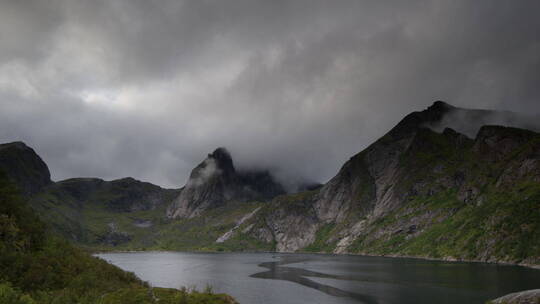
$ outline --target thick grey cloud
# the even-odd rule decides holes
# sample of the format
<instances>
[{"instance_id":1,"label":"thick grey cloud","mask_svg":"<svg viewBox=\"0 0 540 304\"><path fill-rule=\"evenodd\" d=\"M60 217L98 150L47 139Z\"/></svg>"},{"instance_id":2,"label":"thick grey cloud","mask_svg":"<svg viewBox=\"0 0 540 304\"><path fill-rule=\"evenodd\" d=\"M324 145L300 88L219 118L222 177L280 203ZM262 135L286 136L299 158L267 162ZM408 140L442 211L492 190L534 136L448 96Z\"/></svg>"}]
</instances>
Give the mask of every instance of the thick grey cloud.
<instances>
[{"instance_id":1,"label":"thick grey cloud","mask_svg":"<svg viewBox=\"0 0 540 304\"><path fill-rule=\"evenodd\" d=\"M540 19L536 16L540 8L539 1L396 1L146 1L77 1L65 0L37 1L3 0L0 5L0 142L23 140L36 149L49 165L55 180L78 176L95 176L108 179L131 176L170 187L183 186L191 169L216 147L226 146L241 167L271 167L280 178L292 181L303 178L324 181L334 175L344 161L383 134L409 112L422 109L439 98L461 107L487 108L537 114L540 110Z\"/></svg>"}]
</instances>

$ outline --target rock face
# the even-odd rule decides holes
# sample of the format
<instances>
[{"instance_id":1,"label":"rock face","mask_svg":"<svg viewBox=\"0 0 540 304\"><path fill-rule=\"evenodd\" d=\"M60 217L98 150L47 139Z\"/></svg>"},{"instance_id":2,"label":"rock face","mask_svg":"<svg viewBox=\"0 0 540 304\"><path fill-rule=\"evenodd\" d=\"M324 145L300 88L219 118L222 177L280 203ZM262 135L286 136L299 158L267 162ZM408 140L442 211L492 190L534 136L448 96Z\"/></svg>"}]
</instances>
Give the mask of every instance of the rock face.
<instances>
[{"instance_id":1,"label":"rock face","mask_svg":"<svg viewBox=\"0 0 540 304\"><path fill-rule=\"evenodd\" d=\"M507 295L488 302L488 303L493 304L540 304L540 289L536 289L534 290L530 290L513 293Z\"/></svg>"},{"instance_id":2,"label":"rock face","mask_svg":"<svg viewBox=\"0 0 540 304\"><path fill-rule=\"evenodd\" d=\"M277 197L253 226L248 234L266 242L274 242L277 251L321 250L339 253L355 253L423 256L441 258L539 264L540 215L530 216L532 210L540 208L540 134L531 131L498 126L482 126L474 140L449 128L434 131L431 126L437 126L450 114L458 110L462 117L485 117L489 111L459 109L442 102L436 102L426 110L410 114L384 136L345 163L337 175L321 188L304 195ZM520 253L512 249L514 242L523 243Z\"/></svg>"},{"instance_id":3,"label":"rock face","mask_svg":"<svg viewBox=\"0 0 540 304\"><path fill-rule=\"evenodd\" d=\"M216 241L216 243L222 243L229 239L234 234L235 230L239 229L242 224L254 216L260 209L260 207L259 207L245 215L237 222L236 223L234 227L219 237Z\"/></svg>"},{"instance_id":4,"label":"rock face","mask_svg":"<svg viewBox=\"0 0 540 304\"><path fill-rule=\"evenodd\" d=\"M34 150L22 142L12 142L14 143L0 144L0 169L4 171L11 180L11 181L15 183L25 195L31 195L36 193L43 189L46 186L51 184L50 173L48 168L44 161L36 154Z\"/></svg>"},{"instance_id":5,"label":"rock face","mask_svg":"<svg viewBox=\"0 0 540 304\"><path fill-rule=\"evenodd\" d=\"M270 218L271 223L267 229L274 229L268 235L281 236L276 239L278 249L285 251L295 251L304 247L315 240L317 230L323 223L339 223L344 221L353 214L355 218L362 218L368 215L373 218L381 216L397 207L401 201L395 187L400 172L398 166L401 155L410 147L418 131L428 124L437 122L454 107L442 102L436 102L427 110L410 114L382 138L360 153L356 155L346 162L336 176L316 192L309 200L300 203L309 206L310 213L306 220L306 214L300 212L296 215L286 212L280 216L283 211L279 207ZM290 240L297 237L299 241ZM295 227L289 223L296 223ZM284 221L283 217L290 219Z\"/></svg>"},{"instance_id":6,"label":"rock face","mask_svg":"<svg viewBox=\"0 0 540 304\"><path fill-rule=\"evenodd\" d=\"M228 151L224 148L218 148L212 153L200 164L192 170L189 180L178 197L168 209L166 214L170 218L192 218L198 216L205 210L222 206L229 201L267 200L285 192L282 186L273 180L272 176L266 171L261 171L239 172L235 169L232 159Z\"/></svg>"}]
</instances>

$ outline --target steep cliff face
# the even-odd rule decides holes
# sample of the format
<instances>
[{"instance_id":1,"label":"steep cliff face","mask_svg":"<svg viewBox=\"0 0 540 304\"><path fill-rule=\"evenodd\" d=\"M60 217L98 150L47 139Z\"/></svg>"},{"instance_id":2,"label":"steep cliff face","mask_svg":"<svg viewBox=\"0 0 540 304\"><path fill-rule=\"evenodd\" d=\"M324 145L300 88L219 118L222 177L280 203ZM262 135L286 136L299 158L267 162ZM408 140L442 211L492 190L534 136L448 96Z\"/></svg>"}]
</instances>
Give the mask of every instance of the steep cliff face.
<instances>
[{"instance_id":1,"label":"steep cliff face","mask_svg":"<svg viewBox=\"0 0 540 304\"><path fill-rule=\"evenodd\" d=\"M425 111L412 113L406 117L395 127L383 137L363 151L353 157L345 163L336 176L313 194L309 202L300 202L309 205L313 212L310 221L303 221L304 214L297 214L298 219L292 219L293 215L288 215L289 221L285 223L271 219L281 219L279 215L286 208L280 207L269 215L270 223L267 229L274 230L266 235L274 235L278 231L284 234L280 239L276 239L277 247L286 251L293 251L303 248L315 240L317 230L325 224L348 223L362 225L363 218L368 216L372 218L379 217L399 206L400 198L395 188L399 173L399 161L401 156L410 146L418 130L423 129L425 125L439 121L446 114L455 108L443 102L437 102ZM292 229L287 229L287 225L292 222L303 223L303 225ZM305 241L298 242L290 240L292 238L298 238ZM348 234L345 238L351 238ZM277 202L278 206L282 205Z\"/></svg>"},{"instance_id":2,"label":"steep cliff face","mask_svg":"<svg viewBox=\"0 0 540 304\"><path fill-rule=\"evenodd\" d=\"M189 180L178 197L168 209L166 214L170 218L192 218L198 216L206 210L222 206L229 201L238 201L267 200L285 192L282 186L273 180L272 176L266 171L261 171L239 172L235 169L232 159L228 151L223 148L218 148L212 153L200 164L192 170Z\"/></svg>"},{"instance_id":3,"label":"steep cliff face","mask_svg":"<svg viewBox=\"0 0 540 304\"><path fill-rule=\"evenodd\" d=\"M34 150L22 142L14 142L12 143L0 144L0 169L4 171L11 181L15 183L25 195L31 195L36 193L43 189L46 186L52 183L49 170L44 161L36 154Z\"/></svg>"},{"instance_id":4,"label":"steep cliff face","mask_svg":"<svg viewBox=\"0 0 540 304\"><path fill-rule=\"evenodd\" d=\"M315 207L318 217L324 221L332 221L343 222L353 208L361 217L368 213L376 217L381 216L399 206L401 199L397 187L401 171L400 161L403 154L410 149L416 138L416 144L421 144L417 137L418 131L425 130L425 126L439 121L447 114L456 108L442 102L436 102L425 111L412 113L407 116L395 127L380 139L363 151L347 161L335 177L331 180L321 189L319 198L316 200Z\"/></svg>"},{"instance_id":5,"label":"steep cliff face","mask_svg":"<svg viewBox=\"0 0 540 304\"><path fill-rule=\"evenodd\" d=\"M449 128L436 132L428 128L456 109L439 101L426 110L407 115L397 126L376 142L349 160L341 169L338 174L320 189L303 196L278 197L271 205L261 210L258 219L246 233L262 240L275 243L276 250L283 251L305 250L373 254L424 256L440 258L539 263L540 241L540 215L533 210L540 210L539 162L540 134L531 131L497 126L483 126L474 140ZM512 244L519 244L519 249L512 248Z\"/></svg>"}]
</instances>

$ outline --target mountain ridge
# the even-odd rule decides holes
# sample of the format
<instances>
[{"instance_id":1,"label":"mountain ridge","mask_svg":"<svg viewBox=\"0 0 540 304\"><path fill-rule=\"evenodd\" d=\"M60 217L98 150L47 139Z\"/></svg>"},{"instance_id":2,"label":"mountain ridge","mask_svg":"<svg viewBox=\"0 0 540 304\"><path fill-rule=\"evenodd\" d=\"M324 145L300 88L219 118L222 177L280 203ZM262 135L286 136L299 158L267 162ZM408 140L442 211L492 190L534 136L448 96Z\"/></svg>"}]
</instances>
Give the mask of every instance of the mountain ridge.
<instances>
[{"instance_id":1,"label":"mountain ridge","mask_svg":"<svg viewBox=\"0 0 540 304\"><path fill-rule=\"evenodd\" d=\"M492 181L491 173L477 172L470 158L490 171L497 169L489 161L498 162L495 166L502 166L513 150L517 154L512 157L522 157L515 161L520 168L506 167L506 174L518 172L512 178L534 183L527 188L536 196L539 189L533 184L539 181L538 132L498 126L482 126L474 140L447 128L440 134L425 127L426 123L435 122L447 111L456 109L443 103L436 103L426 110L409 114L384 136L345 163L336 176L315 193L283 202L276 199L277 207L264 215L264 225L255 225L250 232L255 237L270 242L275 242L277 251L295 251L307 249L311 251L330 251L335 253L396 254L401 250L403 255L489 261L505 261L538 264L537 250L540 243L538 234L532 233L532 242L522 241L529 245L527 252L504 257L488 250L494 249L484 243L457 239L469 246L481 247L482 253L476 253L463 249L463 255L455 247L448 253L437 247L429 254L422 253L422 249L399 248L399 246L437 226L437 221L452 222L449 217L452 213L429 214L431 210L417 209L413 211L424 215L425 219L420 218L415 221L405 221L392 232L375 227L391 215L398 218L394 213L408 206L407 201L424 199L428 196L446 195L445 201L456 203L457 210L471 211L462 204L482 203L482 188L493 186L491 192L495 193L502 182L498 180ZM538 226L540 219L525 219L524 225ZM519 150L531 145L532 153L519 155ZM505 206L507 212L518 212L511 206ZM436 185L427 187L433 177ZM299 227L295 229L286 229L294 224ZM540 207L533 201L529 207ZM474 185L475 178L483 184ZM416 166L409 165L405 162L413 162ZM398 233L399 238L395 238L394 232ZM319 242L319 248L312 247ZM361 240L367 237L367 243ZM432 204L428 198L427 205ZM304 211L295 213L296 209ZM530 173L534 176L524 176Z\"/></svg>"},{"instance_id":2,"label":"mountain ridge","mask_svg":"<svg viewBox=\"0 0 540 304\"><path fill-rule=\"evenodd\" d=\"M473 117L479 121L459 121L460 126L477 124L496 114L487 110L467 110L438 101L426 109L408 114L382 137L349 159L327 183L296 194L285 194L266 171L248 173L235 170L231 155L223 148L218 148L194 168L185 187L179 190L169 190L161 203L139 208L122 183L132 184L133 188L144 188L144 184L129 179L96 187L90 199L82 199L82 210L68 206L81 204L81 196L54 194L55 185L64 193L70 192L63 188L79 179L57 183L32 197L33 206L46 215L62 214L50 217L49 221L66 220L65 234L87 235L75 241L85 246L103 249L119 248L132 249L209 250L258 250L288 252L305 251L417 257L529 264L540 265L540 219L532 210L540 209L540 135L534 131L510 127L485 125L478 127L473 138L442 124L448 116L459 112L461 117ZM78 227L73 223L75 218L83 219ZM135 192L135 196L144 197L144 193ZM110 204L124 207L110 209ZM265 188L272 194L265 197Z\"/></svg>"},{"instance_id":3,"label":"mountain ridge","mask_svg":"<svg viewBox=\"0 0 540 304\"><path fill-rule=\"evenodd\" d=\"M413 158L415 166L409 166L400 172L394 169L392 161L385 164L386 173L379 175L380 185L374 180L371 187L362 193L354 193L354 182L343 189L333 189L335 178L306 204L326 207L318 214L319 220L284 234L275 233L290 221L301 222L298 218L283 222L282 216L275 223L274 232L259 237L275 236L278 251L294 251L301 250L316 242L320 232L330 225L333 231L323 242L333 253L350 253L417 256L436 258L496 261L529 264L539 264L538 249L540 242L536 227L540 221L534 214L522 213L521 206L504 205L497 196L505 197L511 201L526 203L529 211L538 210L539 204L535 199L520 199L519 192L530 193L531 197L538 199L538 183L540 179L538 155L539 148L539 133L510 128L485 126L474 141L455 135L443 144L458 145L451 152L452 161L432 164L418 170L413 167L426 166ZM452 169L452 174L442 174L437 178L429 172L444 170L446 166L463 161L467 153L471 154L471 162L479 160L478 156L487 157L486 169L498 171L497 179L490 177L491 173L481 175L464 166ZM518 134L518 138L525 135L530 136L526 144L532 152L526 150L518 143L508 141L501 147L500 143L489 145L493 153L484 149L485 142L509 132ZM372 210L356 215L357 220L339 217L345 213L342 208L349 206L343 196L351 197L364 194L360 206ZM524 251L509 253L512 249L510 244L516 240L502 238L489 220L493 221L498 225L505 225L505 221L514 222L508 229L513 229L510 235L520 238ZM450 230L434 232L444 225L462 227L468 233L475 230L470 221L474 215L478 223L485 223L484 230L476 231L473 240L466 235L453 237ZM504 169L491 168L490 161L505 162L516 149L525 150ZM345 165L337 176L348 175L350 166L363 167L367 152L356 155L355 163ZM428 238L430 233L438 237L413 248L408 248L407 243L414 245L416 239ZM424 128L419 136L429 137L434 136L434 142L441 141L441 135ZM460 213L470 213L471 219L464 217L457 224L453 217ZM364 168L365 172L357 175L369 178L370 171L377 173L376 168ZM328 192L341 196L337 203L326 196ZM497 239L508 248L498 248L500 244L485 244ZM477 213L488 205L494 209L485 214ZM455 238L456 245L448 246L445 240ZM516 180L526 183L516 191ZM520 225L528 226L531 230L521 231ZM522 222L516 223L512 216L519 217ZM497 188L504 185L506 189L501 192ZM410 206L409 201L414 201L417 206ZM435 183L429 183L431 178L436 178ZM452 131L446 131L446 135L452 135ZM491 241L486 235L493 234ZM453 207L448 210L445 203ZM401 160L408 160L406 154ZM329 213L335 217L323 216ZM482 192L487 187L492 190ZM412 150L411 155L418 153ZM275 219L271 215L266 218ZM347 224L347 219L353 223Z\"/></svg>"}]
</instances>

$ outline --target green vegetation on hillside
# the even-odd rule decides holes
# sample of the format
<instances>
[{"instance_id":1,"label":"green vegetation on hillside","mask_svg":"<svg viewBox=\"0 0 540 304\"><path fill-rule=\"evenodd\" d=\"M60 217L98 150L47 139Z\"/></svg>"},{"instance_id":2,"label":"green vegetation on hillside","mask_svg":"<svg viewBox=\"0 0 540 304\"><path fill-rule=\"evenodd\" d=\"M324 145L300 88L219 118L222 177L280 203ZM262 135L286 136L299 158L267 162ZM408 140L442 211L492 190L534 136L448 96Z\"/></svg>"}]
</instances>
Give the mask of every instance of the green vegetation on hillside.
<instances>
[{"instance_id":1,"label":"green vegetation on hillside","mask_svg":"<svg viewBox=\"0 0 540 304\"><path fill-rule=\"evenodd\" d=\"M226 202L205 207L203 212L193 218L179 217L172 219L167 214L184 189L170 190L129 178L112 181L86 178L77 178L55 183L30 184L31 188L40 190L28 196L30 206L58 237L72 241L77 247L95 251L126 250L241 251L274 251L341 252L383 255L401 255L434 258L534 264L540 264L540 166L540 134L531 131L499 126L483 126L474 140L447 127L441 134L425 127L426 122L436 122L446 106L439 103L431 111L414 113L408 116L386 135L345 163L337 175L322 189L278 196L268 202L247 201L243 198L228 198ZM31 162L7 150L3 153L5 163L18 164L10 167L10 177L21 188L20 180L12 177L27 174L26 162ZM39 235L35 247L54 255L52 248L65 246L51 243L61 241ZM7 146L22 148L30 159L41 167L43 176L48 176L48 169L35 153L21 143ZM13 232L13 218L3 217L0 222L6 230L6 236ZM37 226L20 226L33 231L44 230L37 218L27 221ZM247 179L260 182L257 186L262 189L269 180L251 177ZM13 241L19 246L34 244L31 240ZM202 193L224 190L206 187ZM237 190L237 182L223 184ZM28 209L26 218L36 217ZM18 289L19 283L10 281Z\"/></svg>"},{"instance_id":2,"label":"green vegetation on hillside","mask_svg":"<svg viewBox=\"0 0 540 304\"><path fill-rule=\"evenodd\" d=\"M540 264L540 184L535 181L536 170L522 168L524 163L532 164L540 141L540 135L524 130L499 127L488 127L497 131L496 136L507 136L518 143L512 144L506 141L507 148L494 147L495 151L486 151L481 143L477 143L476 150L472 147L472 140L458 139L455 134L440 134L425 130L418 134L420 147L414 146L401 157L401 166L407 175L398 186L409 199L404 205L372 223L368 232L358 237L349 248L349 252L388 255L398 255L465 260L502 261L529 264Z\"/></svg>"},{"instance_id":3,"label":"green vegetation on hillside","mask_svg":"<svg viewBox=\"0 0 540 304\"><path fill-rule=\"evenodd\" d=\"M260 202L240 202L230 201L226 205L208 210L203 216L190 219L169 219L165 217L167 204L163 203L151 208L129 211L110 208L112 198L102 191L90 196L82 202L69 191L65 189L67 183L61 182L32 197L30 201L34 210L38 212L42 220L50 224L54 232L63 238L71 240L76 246L95 251L126 250L165 250L204 251L266 251L271 250L272 246L253 237L240 233L236 233L225 243L215 243L218 238L234 227L239 219L265 204ZM172 201L172 193L168 193L171 197L165 201ZM240 231L247 226L242 224Z\"/></svg>"},{"instance_id":4,"label":"green vegetation on hillside","mask_svg":"<svg viewBox=\"0 0 540 304\"><path fill-rule=\"evenodd\" d=\"M15 304L49 303L53 304L72 303L99 303L103 304L130 303L236 303L229 296L212 294L211 290L203 292L157 288L151 288L132 274L124 271L98 258L93 257L47 232L47 228L28 206L17 190L7 179L4 174L0 173L0 303Z\"/></svg>"},{"instance_id":5,"label":"green vegetation on hillside","mask_svg":"<svg viewBox=\"0 0 540 304\"><path fill-rule=\"evenodd\" d=\"M264 203L252 202L245 203L239 202L230 202L224 206L208 210L201 216L189 219L182 219L172 220L160 228L154 248L158 249L192 251L247 251L270 250L270 246L252 237L238 233L235 233L230 239L223 243L215 243L218 238L236 226L239 219L255 210L256 208L261 207ZM245 224L238 228L240 231L245 228Z\"/></svg>"},{"instance_id":6,"label":"green vegetation on hillside","mask_svg":"<svg viewBox=\"0 0 540 304\"><path fill-rule=\"evenodd\" d=\"M450 258L470 260L486 257L493 261L502 260L535 264L540 263L540 213L530 210L540 210L540 184L524 184L516 191L497 191L491 192L480 206L468 205L458 200L454 192L450 192L434 197L418 199L412 204L404 207L380 219L373 227L371 233L387 230L389 233L378 239L366 237L358 238L349 249L352 252L388 255L422 256L436 258ZM436 214L425 222L417 221L418 229L424 229L418 235L398 230L398 221L406 221L408 217L419 217L429 213Z\"/></svg>"},{"instance_id":7,"label":"green vegetation on hillside","mask_svg":"<svg viewBox=\"0 0 540 304\"><path fill-rule=\"evenodd\" d=\"M336 225L334 224L326 224L319 228L316 234L316 238L314 242L308 246L303 249L303 251L312 252L327 252L331 253L334 249L337 241L329 242L329 238L332 234L333 230Z\"/></svg>"}]
</instances>

